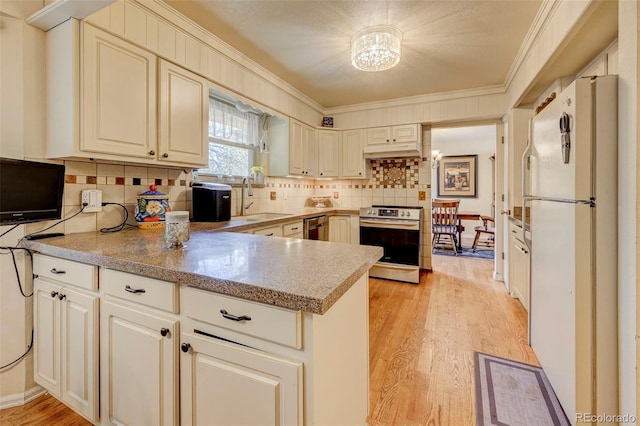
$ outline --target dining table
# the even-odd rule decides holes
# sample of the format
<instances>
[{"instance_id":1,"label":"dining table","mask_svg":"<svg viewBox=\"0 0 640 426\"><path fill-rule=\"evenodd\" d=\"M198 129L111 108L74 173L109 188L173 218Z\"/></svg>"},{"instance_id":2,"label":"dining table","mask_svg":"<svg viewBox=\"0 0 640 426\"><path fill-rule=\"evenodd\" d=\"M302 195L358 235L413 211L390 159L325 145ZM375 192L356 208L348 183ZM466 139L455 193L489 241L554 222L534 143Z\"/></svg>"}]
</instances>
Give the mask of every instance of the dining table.
<instances>
[{"instance_id":1,"label":"dining table","mask_svg":"<svg viewBox=\"0 0 640 426\"><path fill-rule=\"evenodd\" d=\"M457 250L462 252L462 231L463 229L462 224L462 220L480 220L482 215L478 212L470 211L458 211L457 213L458 225L457 229L458 233L457 237Z\"/></svg>"}]
</instances>

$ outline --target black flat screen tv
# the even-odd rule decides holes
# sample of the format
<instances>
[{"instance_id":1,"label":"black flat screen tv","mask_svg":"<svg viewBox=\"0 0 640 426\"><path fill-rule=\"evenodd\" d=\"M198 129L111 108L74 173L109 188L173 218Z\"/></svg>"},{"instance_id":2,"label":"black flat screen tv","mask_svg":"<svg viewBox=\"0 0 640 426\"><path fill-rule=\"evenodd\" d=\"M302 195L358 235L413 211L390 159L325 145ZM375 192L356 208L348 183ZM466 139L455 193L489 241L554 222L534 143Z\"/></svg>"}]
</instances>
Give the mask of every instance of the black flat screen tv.
<instances>
[{"instance_id":1,"label":"black flat screen tv","mask_svg":"<svg viewBox=\"0 0 640 426\"><path fill-rule=\"evenodd\" d=\"M37 162L4 158L0 158L0 225L6 225L35 222L39 221L60 219L62 212L65 169L64 165Z\"/></svg>"}]
</instances>

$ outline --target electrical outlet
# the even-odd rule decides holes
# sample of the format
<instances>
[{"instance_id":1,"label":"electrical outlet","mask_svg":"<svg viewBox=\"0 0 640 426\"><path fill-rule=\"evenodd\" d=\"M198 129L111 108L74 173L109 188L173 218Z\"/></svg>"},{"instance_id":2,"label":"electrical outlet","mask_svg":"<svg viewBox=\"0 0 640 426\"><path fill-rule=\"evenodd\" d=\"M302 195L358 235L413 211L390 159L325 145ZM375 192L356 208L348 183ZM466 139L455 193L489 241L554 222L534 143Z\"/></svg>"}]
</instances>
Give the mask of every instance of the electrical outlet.
<instances>
[{"instance_id":1,"label":"electrical outlet","mask_svg":"<svg viewBox=\"0 0 640 426\"><path fill-rule=\"evenodd\" d=\"M276 192L274 191L270 191L270 200L276 200Z\"/></svg>"},{"instance_id":2,"label":"electrical outlet","mask_svg":"<svg viewBox=\"0 0 640 426\"><path fill-rule=\"evenodd\" d=\"M333 198L336 199L340 198L339 197L339 192L335 191L333 194Z\"/></svg>"},{"instance_id":3,"label":"electrical outlet","mask_svg":"<svg viewBox=\"0 0 640 426\"><path fill-rule=\"evenodd\" d=\"M86 205L83 212L87 213L94 212L100 212L102 209L102 191L98 190L82 190L81 201L82 205Z\"/></svg>"}]
</instances>

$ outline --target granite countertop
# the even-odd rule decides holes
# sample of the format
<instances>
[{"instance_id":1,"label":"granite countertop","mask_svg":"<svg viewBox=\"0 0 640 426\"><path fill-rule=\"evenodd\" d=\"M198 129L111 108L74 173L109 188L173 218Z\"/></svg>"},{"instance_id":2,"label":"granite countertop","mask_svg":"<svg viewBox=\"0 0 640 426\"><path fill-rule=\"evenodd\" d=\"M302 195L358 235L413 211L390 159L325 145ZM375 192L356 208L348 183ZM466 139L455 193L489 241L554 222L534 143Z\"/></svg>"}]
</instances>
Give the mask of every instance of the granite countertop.
<instances>
[{"instance_id":1,"label":"granite countertop","mask_svg":"<svg viewBox=\"0 0 640 426\"><path fill-rule=\"evenodd\" d=\"M41 253L191 286L245 299L285 308L319 314L325 313L383 254L382 248L378 247L264 236L220 231L240 230L261 227L317 215L317 210L337 214L351 212L335 209L304 209L305 211L281 218L248 223L238 218L220 223L191 223L191 238L183 249L168 249L164 247L163 230L140 230L132 227L116 233L87 232L40 240L21 241L23 246Z\"/></svg>"}]
</instances>

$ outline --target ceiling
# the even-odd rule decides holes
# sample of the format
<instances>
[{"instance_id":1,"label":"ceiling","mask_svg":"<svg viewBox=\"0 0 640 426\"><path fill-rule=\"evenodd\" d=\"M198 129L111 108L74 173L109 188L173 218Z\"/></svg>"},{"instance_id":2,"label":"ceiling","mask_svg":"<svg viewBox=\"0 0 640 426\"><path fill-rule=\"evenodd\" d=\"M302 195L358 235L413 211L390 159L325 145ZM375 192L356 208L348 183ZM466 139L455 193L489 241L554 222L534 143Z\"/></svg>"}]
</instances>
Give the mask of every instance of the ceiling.
<instances>
[{"instance_id":1,"label":"ceiling","mask_svg":"<svg viewBox=\"0 0 640 426\"><path fill-rule=\"evenodd\" d=\"M474 1L350 0L327 1L305 0L164 0L171 6L326 108L420 95L499 85L504 84L520 47L541 5L541 0ZM392 25L403 33L401 63L388 71L372 73L355 70L350 63L350 39L358 30L375 25Z\"/></svg>"}]
</instances>

